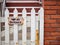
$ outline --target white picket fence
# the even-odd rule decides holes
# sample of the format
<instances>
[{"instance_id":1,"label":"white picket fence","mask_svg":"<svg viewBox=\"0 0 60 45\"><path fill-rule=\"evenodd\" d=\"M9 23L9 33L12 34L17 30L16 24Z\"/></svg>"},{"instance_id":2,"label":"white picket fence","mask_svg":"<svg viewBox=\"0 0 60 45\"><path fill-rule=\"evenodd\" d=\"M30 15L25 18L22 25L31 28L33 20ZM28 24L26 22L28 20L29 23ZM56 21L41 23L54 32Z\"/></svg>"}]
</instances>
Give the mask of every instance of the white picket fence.
<instances>
[{"instance_id":1,"label":"white picket fence","mask_svg":"<svg viewBox=\"0 0 60 45\"><path fill-rule=\"evenodd\" d=\"M40 30L39 31L39 45L44 45L44 11L43 7L6 7L5 14L5 32L4 30L5 36L5 45L10 45L9 34L10 33L9 30L10 30L8 22L10 22L8 20L9 14L13 14L15 19L17 17L19 17L16 15L21 14L22 14L22 16L24 19L24 23L21 27L20 25L20 29L22 26L22 42L21 42L22 44L21 45L28 45L27 42L31 42L30 43L29 45L35 45L35 41L36 33L36 29ZM15 24L12 26L13 30L14 38L13 36L14 41L13 39L13 45L19 45L21 44L17 44L20 42L18 39L18 33L19 27L18 29L18 24ZM31 40L28 41L27 38L27 21L28 19L29 21L29 17L27 20L27 15L27 14L31 14L30 19L31 17L30 22L32 22L28 24L28 25L31 24L30 26L31 28ZM9 12L8 8L14 8L14 12L12 13ZM23 8L22 13L21 12L17 12L19 11L15 8ZM26 9L27 8L32 8L31 12L27 12ZM36 13L34 8L39 8L41 9L37 12L39 13ZM39 14L38 15L36 18L35 14ZM38 22L39 20L40 24ZM40 29L37 28L40 27Z\"/></svg>"}]
</instances>

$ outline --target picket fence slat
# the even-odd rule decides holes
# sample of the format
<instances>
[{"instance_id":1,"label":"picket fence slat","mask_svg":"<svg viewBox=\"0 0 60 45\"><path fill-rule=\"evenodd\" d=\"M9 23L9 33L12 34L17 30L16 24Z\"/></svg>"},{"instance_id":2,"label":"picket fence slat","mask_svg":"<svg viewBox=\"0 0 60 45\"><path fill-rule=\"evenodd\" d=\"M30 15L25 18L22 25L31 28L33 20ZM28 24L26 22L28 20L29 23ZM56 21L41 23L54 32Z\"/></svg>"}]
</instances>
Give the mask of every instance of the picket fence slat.
<instances>
[{"instance_id":1,"label":"picket fence slat","mask_svg":"<svg viewBox=\"0 0 60 45\"><path fill-rule=\"evenodd\" d=\"M5 14L5 45L9 45L9 27L8 23L9 11L10 10L6 9Z\"/></svg>"},{"instance_id":2,"label":"picket fence slat","mask_svg":"<svg viewBox=\"0 0 60 45\"><path fill-rule=\"evenodd\" d=\"M27 32L26 21L26 9L24 8L22 12L22 16L24 20L24 24L22 26L22 45L26 45L27 41L26 43L27 37Z\"/></svg>"},{"instance_id":3,"label":"picket fence slat","mask_svg":"<svg viewBox=\"0 0 60 45\"><path fill-rule=\"evenodd\" d=\"M13 37L14 41L14 45L18 45L18 26L15 22L13 28L14 26L14 39ZM13 13L14 13L14 18L17 18L18 12L16 8Z\"/></svg>"}]
</instances>

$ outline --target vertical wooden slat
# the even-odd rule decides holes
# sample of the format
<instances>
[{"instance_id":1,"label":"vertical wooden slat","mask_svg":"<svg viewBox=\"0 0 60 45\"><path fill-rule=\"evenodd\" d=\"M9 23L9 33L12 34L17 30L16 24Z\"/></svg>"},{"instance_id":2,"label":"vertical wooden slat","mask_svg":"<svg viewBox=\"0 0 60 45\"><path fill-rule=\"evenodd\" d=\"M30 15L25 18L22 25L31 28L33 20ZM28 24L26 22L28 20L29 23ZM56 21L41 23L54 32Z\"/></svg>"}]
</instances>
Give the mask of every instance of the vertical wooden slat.
<instances>
[{"instance_id":1,"label":"vertical wooden slat","mask_svg":"<svg viewBox=\"0 0 60 45\"><path fill-rule=\"evenodd\" d=\"M9 11L7 8L5 11L5 45L9 45L9 27L8 23Z\"/></svg>"},{"instance_id":2,"label":"vertical wooden slat","mask_svg":"<svg viewBox=\"0 0 60 45\"><path fill-rule=\"evenodd\" d=\"M18 45L18 27L17 23L14 23L14 45ZM14 18L17 18L18 12L16 8L14 11Z\"/></svg>"},{"instance_id":3,"label":"vertical wooden slat","mask_svg":"<svg viewBox=\"0 0 60 45\"><path fill-rule=\"evenodd\" d=\"M27 37L26 31L27 33L26 21L26 9L24 8L22 12L22 16L24 20L24 24L22 26L22 45L26 45L26 39L27 41L26 37Z\"/></svg>"},{"instance_id":4,"label":"vertical wooden slat","mask_svg":"<svg viewBox=\"0 0 60 45\"><path fill-rule=\"evenodd\" d=\"M36 28L38 31L38 16L36 16L36 22L35 20L36 24Z\"/></svg>"},{"instance_id":5,"label":"vertical wooden slat","mask_svg":"<svg viewBox=\"0 0 60 45\"><path fill-rule=\"evenodd\" d=\"M44 45L44 11L43 7L41 7L38 13L39 13L40 19L40 45Z\"/></svg>"},{"instance_id":6,"label":"vertical wooden slat","mask_svg":"<svg viewBox=\"0 0 60 45\"><path fill-rule=\"evenodd\" d=\"M36 45L39 45L39 35L38 24L38 16L36 16Z\"/></svg>"},{"instance_id":7,"label":"vertical wooden slat","mask_svg":"<svg viewBox=\"0 0 60 45\"><path fill-rule=\"evenodd\" d=\"M31 13L31 45L35 45L35 30L36 32L35 25L35 12L34 8L32 8Z\"/></svg>"}]
</instances>

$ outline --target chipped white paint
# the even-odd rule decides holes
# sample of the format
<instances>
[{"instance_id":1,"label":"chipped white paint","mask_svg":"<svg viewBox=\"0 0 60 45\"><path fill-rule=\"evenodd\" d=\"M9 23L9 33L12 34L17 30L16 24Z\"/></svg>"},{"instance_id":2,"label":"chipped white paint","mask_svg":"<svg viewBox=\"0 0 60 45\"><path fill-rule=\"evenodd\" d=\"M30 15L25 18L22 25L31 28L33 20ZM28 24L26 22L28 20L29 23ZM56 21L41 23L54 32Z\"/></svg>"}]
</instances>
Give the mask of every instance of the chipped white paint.
<instances>
[{"instance_id":1,"label":"chipped white paint","mask_svg":"<svg viewBox=\"0 0 60 45\"><path fill-rule=\"evenodd\" d=\"M44 45L44 11L43 7L41 7L38 13L39 13L40 21L40 45Z\"/></svg>"},{"instance_id":2,"label":"chipped white paint","mask_svg":"<svg viewBox=\"0 0 60 45\"><path fill-rule=\"evenodd\" d=\"M8 23L9 11L7 8L5 11L5 45L9 45L9 27Z\"/></svg>"},{"instance_id":3,"label":"chipped white paint","mask_svg":"<svg viewBox=\"0 0 60 45\"><path fill-rule=\"evenodd\" d=\"M22 45L26 45L27 36L26 38L27 34L26 22L26 12L25 7L22 12L22 16L24 20L24 24L22 26Z\"/></svg>"},{"instance_id":4,"label":"chipped white paint","mask_svg":"<svg viewBox=\"0 0 60 45\"><path fill-rule=\"evenodd\" d=\"M14 45L18 45L18 24L16 23L14 23ZM14 11L14 18L17 18L18 12L16 8Z\"/></svg>"},{"instance_id":5,"label":"chipped white paint","mask_svg":"<svg viewBox=\"0 0 60 45\"><path fill-rule=\"evenodd\" d=\"M35 32L36 34L35 30L36 32L35 25L35 12L34 8L32 8L31 13L31 45L35 45Z\"/></svg>"}]
</instances>

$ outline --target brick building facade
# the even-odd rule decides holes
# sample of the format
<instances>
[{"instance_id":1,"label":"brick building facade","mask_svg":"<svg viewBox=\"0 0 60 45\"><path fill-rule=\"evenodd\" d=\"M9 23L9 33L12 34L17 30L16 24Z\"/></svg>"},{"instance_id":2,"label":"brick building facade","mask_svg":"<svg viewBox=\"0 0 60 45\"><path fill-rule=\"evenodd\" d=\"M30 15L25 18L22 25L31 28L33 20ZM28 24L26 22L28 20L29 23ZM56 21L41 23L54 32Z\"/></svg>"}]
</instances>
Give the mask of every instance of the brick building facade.
<instances>
[{"instance_id":1,"label":"brick building facade","mask_svg":"<svg viewBox=\"0 0 60 45\"><path fill-rule=\"evenodd\" d=\"M45 24L44 22L45 26L45 36L44 34L45 38L45 45L60 45L60 0L44 0L44 5L45 13L44 11L45 15Z\"/></svg>"}]
</instances>

